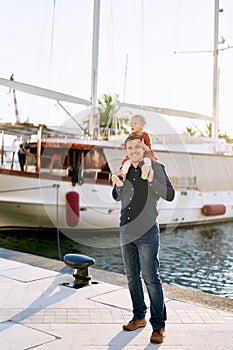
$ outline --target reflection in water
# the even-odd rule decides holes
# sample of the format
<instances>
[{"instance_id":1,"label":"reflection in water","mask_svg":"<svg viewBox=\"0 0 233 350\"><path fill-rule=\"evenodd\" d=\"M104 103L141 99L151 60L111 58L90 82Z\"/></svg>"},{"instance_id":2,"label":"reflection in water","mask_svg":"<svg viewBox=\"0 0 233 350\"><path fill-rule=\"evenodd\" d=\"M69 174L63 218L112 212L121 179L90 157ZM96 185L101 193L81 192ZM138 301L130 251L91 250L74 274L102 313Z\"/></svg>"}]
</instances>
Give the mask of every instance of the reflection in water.
<instances>
[{"instance_id":1,"label":"reflection in water","mask_svg":"<svg viewBox=\"0 0 233 350\"><path fill-rule=\"evenodd\" d=\"M195 227L188 229L177 229L169 233L161 231L160 268L161 276L164 282L170 284L178 285L203 291L226 297L233 298L233 223L226 224ZM119 236L118 232L102 233L87 233L79 234L79 240L76 234L76 239L79 243L61 235L61 244L62 256L68 253L78 253L88 255L95 259L95 263L94 267L110 271L124 273L119 242ZM47 232L33 231L1 232L0 239L0 246L3 247L58 259L56 236L56 231Z\"/></svg>"},{"instance_id":2,"label":"reflection in water","mask_svg":"<svg viewBox=\"0 0 233 350\"><path fill-rule=\"evenodd\" d=\"M160 255L161 267L161 274L165 282L172 284L180 285L223 296L233 298L233 245L232 224L226 224L215 226L197 227L190 229L177 229L176 231L165 236L161 235L161 251Z\"/></svg>"}]
</instances>

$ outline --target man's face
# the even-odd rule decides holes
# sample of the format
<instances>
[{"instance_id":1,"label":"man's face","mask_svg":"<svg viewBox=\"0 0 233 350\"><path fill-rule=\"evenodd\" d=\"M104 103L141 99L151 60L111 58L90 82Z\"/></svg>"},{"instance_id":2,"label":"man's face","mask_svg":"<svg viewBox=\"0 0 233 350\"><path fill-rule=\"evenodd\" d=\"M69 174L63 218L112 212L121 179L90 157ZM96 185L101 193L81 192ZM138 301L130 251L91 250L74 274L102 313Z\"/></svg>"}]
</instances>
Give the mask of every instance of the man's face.
<instances>
[{"instance_id":1,"label":"man's face","mask_svg":"<svg viewBox=\"0 0 233 350\"><path fill-rule=\"evenodd\" d=\"M142 142L138 139L134 139L136 140L131 140L126 143L126 151L127 155L132 162L134 163L138 163L143 160L143 156L144 152L142 146Z\"/></svg>"}]
</instances>

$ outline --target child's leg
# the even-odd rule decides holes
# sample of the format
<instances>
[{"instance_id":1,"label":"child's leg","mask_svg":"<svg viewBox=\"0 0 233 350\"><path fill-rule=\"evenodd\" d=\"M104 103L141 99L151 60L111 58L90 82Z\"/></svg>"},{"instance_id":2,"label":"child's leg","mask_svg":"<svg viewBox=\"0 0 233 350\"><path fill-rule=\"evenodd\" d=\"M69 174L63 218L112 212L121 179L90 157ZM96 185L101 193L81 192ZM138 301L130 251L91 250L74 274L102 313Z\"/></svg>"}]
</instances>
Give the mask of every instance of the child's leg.
<instances>
[{"instance_id":1,"label":"child's leg","mask_svg":"<svg viewBox=\"0 0 233 350\"><path fill-rule=\"evenodd\" d=\"M149 173L147 179L149 182L152 182L154 177L154 173L152 167L149 168Z\"/></svg>"},{"instance_id":2,"label":"child's leg","mask_svg":"<svg viewBox=\"0 0 233 350\"><path fill-rule=\"evenodd\" d=\"M119 187L123 186L123 182L125 179L128 172L129 168L131 165L131 160L126 160L123 165L119 170L117 174L112 176L112 183L118 187Z\"/></svg>"},{"instance_id":3,"label":"child's leg","mask_svg":"<svg viewBox=\"0 0 233 350\"><path fill-rule=\"evenodd\" d=\"M152 167L152 162L150 158L148 157L144 157L143 160L145 165L149 167Z\"/></svg>"},{"instance_id":4,"label":"child's leg","mask_svg":"<svg viewBox=\"0 0 233 350\"><path fill-rule=\"evenodd\" d=\"M126 160L118 171L117 174L120 178L120 180L122 176L123 180L125 180L126 176L126 175L128 172L129 168L131 164L131 160Z\"/></svg>"},{"instance_id":5,"label":"child's leg","mask_svg":"<svg viewBox=\"0 0 233 350\"><path fill-rule=\"evenodd\" d=\"M147 157L144 157L143 162L144 160L144 164L141 169L141 178L144 180L148 179L148 178L152 164L151 159Z\"/></svg>"},{"instance_id":6,"label":"child's leg","mask_svg":"<svg viewBox=\"0 0 233 350\"><path fill-rule=\"evenodd\" d=\"M131 162L132 164L131 159L130 161L129 159L125 161L121 169L123 176L127 174L130 166L131 166Z\"/></svg>"}]
</instances>

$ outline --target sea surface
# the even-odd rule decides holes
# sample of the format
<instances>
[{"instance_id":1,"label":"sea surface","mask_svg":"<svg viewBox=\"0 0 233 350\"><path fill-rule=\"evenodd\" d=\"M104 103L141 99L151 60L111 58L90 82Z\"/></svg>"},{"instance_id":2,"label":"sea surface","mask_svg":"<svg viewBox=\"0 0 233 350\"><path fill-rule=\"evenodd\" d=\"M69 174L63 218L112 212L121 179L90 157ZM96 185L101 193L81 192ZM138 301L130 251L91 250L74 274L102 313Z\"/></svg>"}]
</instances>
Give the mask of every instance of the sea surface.
<instances>
[{"instance_id":1,"label":"sea surface","mask_svg":"<svg viewBox=\"0 0 233 350\"><path fill-rule=\"evenodd\" d=\"M228 223L216 225L200 226L189 228L178 228L169 232L161 231L160 264L160 274L163 282L184 287L202 291L228 298L233 298L233 223ZM119 244L119 232L85 232L67 236L56 230L26 230L10 231L2 230L0 233L0 245L1 247L10 249L57 259L61 258L68 253L77 253L87 255L95 259L95 268L122 273L124 272Z\"/></svg>"}]
</instances>

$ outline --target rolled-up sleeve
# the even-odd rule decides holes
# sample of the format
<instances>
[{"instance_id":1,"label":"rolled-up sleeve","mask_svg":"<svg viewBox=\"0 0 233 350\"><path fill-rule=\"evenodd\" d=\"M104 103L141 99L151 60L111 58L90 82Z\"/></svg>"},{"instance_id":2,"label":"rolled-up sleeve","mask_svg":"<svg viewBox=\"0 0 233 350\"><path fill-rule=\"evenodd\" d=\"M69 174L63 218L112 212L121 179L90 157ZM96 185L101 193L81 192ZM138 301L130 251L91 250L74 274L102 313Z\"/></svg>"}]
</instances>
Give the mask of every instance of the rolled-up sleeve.
<instances>
[{"instance_id":1,"label":"rolled-up sleeve","mask_svg":"<svg viewBox=\"0 0 233 350\"><path fill-rule=\"evenodd\" d=\"M112 196L114 200L119 201L121 200L121 198L123 187L117 187L115 184L112 191Z\"/></svg>"}]
</instances>

